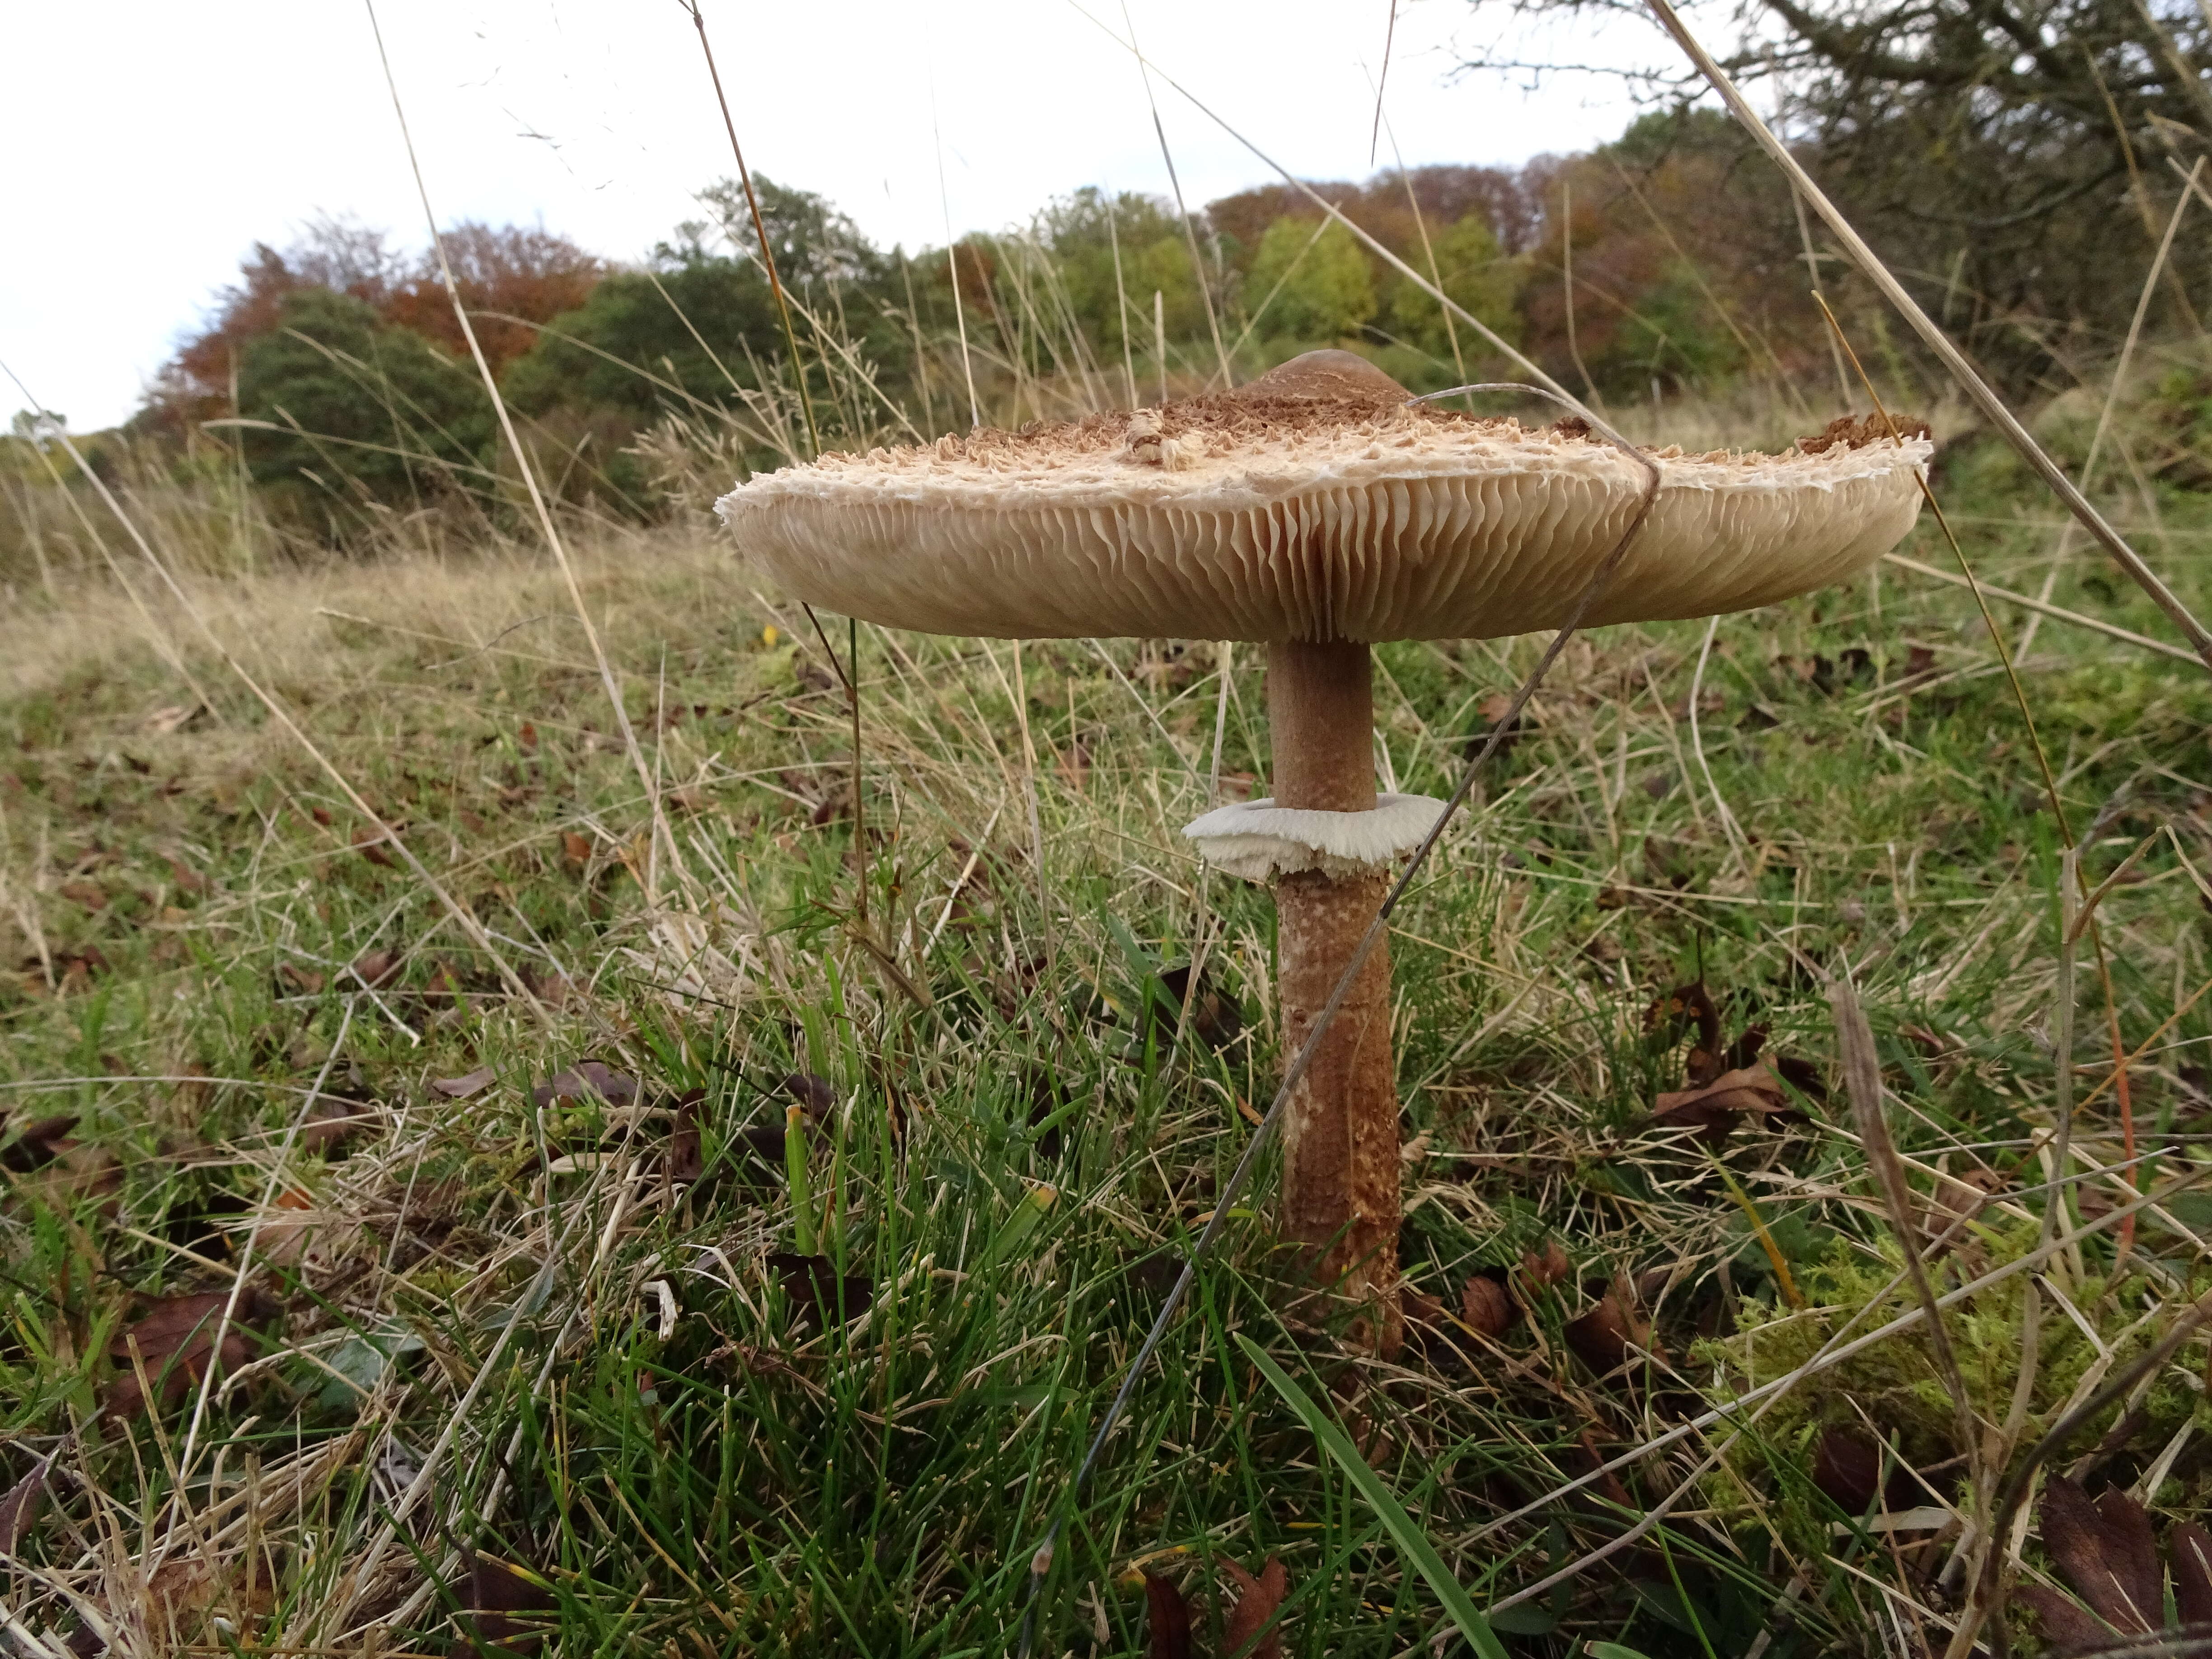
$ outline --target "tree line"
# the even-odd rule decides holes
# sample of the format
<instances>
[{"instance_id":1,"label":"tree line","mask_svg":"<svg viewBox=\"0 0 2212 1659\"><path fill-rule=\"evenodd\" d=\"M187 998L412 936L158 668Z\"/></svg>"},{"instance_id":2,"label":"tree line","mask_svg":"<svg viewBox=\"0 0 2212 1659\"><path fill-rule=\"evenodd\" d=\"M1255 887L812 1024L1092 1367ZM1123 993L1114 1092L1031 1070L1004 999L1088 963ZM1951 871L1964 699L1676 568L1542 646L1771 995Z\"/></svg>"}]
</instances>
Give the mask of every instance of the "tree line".
<instances>
[{"instance_id":1,"label":"tree line","mask_svg":"<svg viewBox=\"0 0 2212 1659\"><path fill-rule=\"evenodd\" d=\"M797 379L744 191L726 180L700 192L701 212L635 264L614 264L543 228L460 224L441 238L453 285L486 361L560 493L630 516L660 512L652 434L675 428L743 466L772 465L796 452L805 423L841 446L923 438L982 419L1005 424L1198 391L1319 345L1349 346L1419 391L1510 374L1486 330L1580 392L1613 401L1703 394L1762 376L1823 417L1857 388L1837 385L1829 328L1808 292L1818 279L1881 372L1911 380L1912 358L1798 216L1786 187L1723 117L1682 107L1639 118L1613 143L1517 168L1426 166L1310 188L1484 325L1474 329L1288 185L1221 198L1186 218L1159 198L1085 189L1050 203L1024 228L921 251L878 248L836 205L811 192L757 178L760 220L787 298L803 372ZM456 489L496 492L506 461L439 262L351 222L320 220L284 249L259 245L159 377L131 430L175 442L213 434L282 514L333 539L392 509ZM1947 272L1911 268L1947 320L1977 339L2019 392L2054 380L2054 364L2124 330L2134 287L1966 280L1959 260ZM2169 306L2191 316L2202 260L2175 268ZM1867 136L1855 126L1832 171L1854 190ZM2142 240L2145 222L2132 215L2104 240Z\"/></svg>"}]
</instances>

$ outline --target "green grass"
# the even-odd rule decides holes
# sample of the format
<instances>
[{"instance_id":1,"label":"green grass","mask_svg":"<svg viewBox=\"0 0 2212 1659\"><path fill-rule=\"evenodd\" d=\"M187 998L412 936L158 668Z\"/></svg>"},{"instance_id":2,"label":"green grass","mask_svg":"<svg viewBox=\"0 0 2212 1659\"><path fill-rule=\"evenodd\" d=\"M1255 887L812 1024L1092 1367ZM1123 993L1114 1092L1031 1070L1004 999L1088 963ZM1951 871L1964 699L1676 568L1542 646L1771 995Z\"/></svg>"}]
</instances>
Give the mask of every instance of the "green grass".
<instances>
[{"instance_id":1,"label":"green grass","mask_svg":"<svg viewBox=\"0 0 2212 1659\"><path fill-rule=\"evenodd\" d=\"M52 1458L51 1495L3 1571L11 1615L34 1632L104 1620L121 1651L447 1649L477 1583L526 1587L558 1651L673 1654L1006 1651L1021 1618L1031 1561L1115 1381L1262 1109L1279 1064L1263 892L1200 873L1175 830L1207 805L1218 682L1211 648L861 635L867 909L898 973L858 940L846 704L802 617L773 606L702 532L606 531L582 556L672 836L657 853L651 813L578 629L548 569L498 548L319 571L207 579L191 591L241 659L465 906L549 1012L503 990L434 895L355 842L363 823L176 616L155 616L213 707L172 730L185 682L101 586L85 586L9 623L0 690L0 1160L30 1165L29 1120L71 1115L74 1146L9 1177L0 1346L9 1483ZM1395 1364L1365 1358L1290 1315L1268 1243L1271 1171L1138 1389L1057 1553L1041 1608L1041 1654L1145 1651L1143 1569L1175 1577L1218 1632L1227 1582L1213 1564L1289 1567L1285 1650L1394 1655L1449 1629L1371 1504L1243 1354L1257 1342L1357 1440L1480 1608L1577 1557L1674 1487L1710 1445L1702 1439L1486 1534L1486 1524L1808 1349L1726 1334L1772 1320L1771 1261L1705 1146L1648 1121L1653 1098L1681 1085L1687 1040L1644 1028L1661 993L1696 975L1770 1048L1833 1074L1834 1037L1815 972L1849 969L1884 1050L1907 1157L2013 1166L2052 1110L2048 1055L2057 838L2034 753L1966 595L1893 574L1722 624L1688 710L1700 624L1612 629L1577 642L1455 840L1400 912L1393 946L1407 1139L1405 1258L1414 1286L1455 1309L1462 1284L1548 1241L1573 1265L1494 1346L1449 1322ZM1806 1475L1809 1434L1863 1407L1929 1460L1948 1431L1908 1338L1811 1387L1636 1548L1497 1626L1514 1653L1565 1655L1589 1639L1661 1656L1865 1650L1887 1626L1875 1580L1941 1613L1932 1563L1828 1529L1844 1514ZM2021 673L2077 831L2105 814L2087 867L2098 878L2161 824L2163 840L2100 911L2122 1034L2141 1043L2206 975L2203 904L2173 848L2208 871L2204 736L2212 688L2174 665L2051 622L2039 627ZM1796 1126L1741 1126L1719 1151L1803 1287L1850 1306L1893 1249L1839 1097ZM102 1417L118 1322L150 1298L227 1286L257 1218L253 1279L279 1310L210 1405L184 1475L194 1398L127 1423ZM1389 647L1378 652L1378 730L1397 787L1445 793L1468 738L1539 644ZM2101 1235L2051 1274L2108 1343L2147 1297L2198 1290L2205 1216L2147 1217L2114 1274ZM2033 591L2049 530L2004 463L1969 450L1942 481L1990 580ZM2137 1127L2168 1177L2191 1166L2212 1018L2182 1019L2133 1074ZM1597 1377L1566 1329L1616 1273L1638 1280L1669 1365ZM2169 1382L2150 1421L2101 1454L2112 1478L2133 1479L2180 1420L2198 1423L2156 1498L2194 1515L2209 1492L2202 1395ZM2202 606L2206 501L2160 497L2163 565ZM1265 775L1257 656L1237 653L1224 775ZM2078 555L2057 603L2163 633L2148 603ZM1200 958L1240 1017L1179 1031L1158 976ZM277 1166L317 1079L368 1121L349 1140L310 1136ZM531 1094L586 1060L637 1079L635 1103ZM825 1080L794 1209L786 1079ZM355 1581L404 1487L475 1389L421 1502ZM2079 1047L2085 1089L2108 1062L2100 989L2085 957ZM2040 1426L2088 1340L2047 1321ZM769 1260L811 1242L863 1316ZM2110 1164L2110 1096L2077 1127L2083 1155ZM2004 1308L1974 1328L1975 1357L2001 1372ZM495 1079L461 1100L434 1083L489 1066ZM1769 1623L1782 1586L1803 1579L1792 1620Z\"/></svg>"}]
</instances>

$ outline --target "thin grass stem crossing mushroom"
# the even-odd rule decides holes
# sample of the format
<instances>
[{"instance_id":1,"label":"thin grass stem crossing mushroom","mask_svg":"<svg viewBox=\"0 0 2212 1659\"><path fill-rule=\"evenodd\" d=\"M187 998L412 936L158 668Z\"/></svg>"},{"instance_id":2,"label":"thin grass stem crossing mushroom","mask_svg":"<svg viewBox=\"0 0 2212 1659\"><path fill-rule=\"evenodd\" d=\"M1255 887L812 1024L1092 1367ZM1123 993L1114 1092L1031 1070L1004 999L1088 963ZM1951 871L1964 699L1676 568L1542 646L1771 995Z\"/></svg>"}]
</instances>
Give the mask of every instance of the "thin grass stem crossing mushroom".
<instances>
[{"instance_id":1,"label":"thin grass stem crossing mushroom","mask_svg":"<svg viewBox=\"0 0 2212 1659\"><path fill-rule=\"evenodd\" d=\"M1273 795L1211 811L1184 830L1206 860L1234 875L1274 884L1284 1053L1297 1052L1381 904L1393 863L1429 834L1443 802L1376 792L1370 648L1386 641L1511 635L1559 625L1649 502L1649 514L1583 623L1702 617L1762 605L1848 577L1898 544L1915 520L1925 428L1899 441L1846 421L1783 453L1628 454L1575 419L1539 429L1424 404L1359 356L1334 349L1305 354L1235 391L1010 433L983 429L920 447L833 455L750 479L717 503L744 552L806 602L891 627L994 638L1164 636L1265 642ZM1395 1346L1401 1164L1387 956L1378 948L1364 963L1285 1114L1280 1226L1315 1275L1367 1307L1368 1341Z\"/></svg>"}]
</instances>

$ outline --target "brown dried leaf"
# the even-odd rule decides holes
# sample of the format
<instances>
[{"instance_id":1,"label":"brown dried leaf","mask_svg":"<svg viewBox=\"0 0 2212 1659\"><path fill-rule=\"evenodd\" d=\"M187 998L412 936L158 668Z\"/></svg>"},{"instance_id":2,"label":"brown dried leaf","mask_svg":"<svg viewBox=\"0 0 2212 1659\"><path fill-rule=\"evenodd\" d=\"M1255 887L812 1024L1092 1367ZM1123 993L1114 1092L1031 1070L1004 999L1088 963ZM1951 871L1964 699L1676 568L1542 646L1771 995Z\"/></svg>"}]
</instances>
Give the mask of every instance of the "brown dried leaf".
<instances>
[{"instance_id":1,"label":"brown dried leaf","mask_svg":"<svg viewBox=\"0 0 2212 1659\"><path fill-rule=\"evenodd\" d=\"M2112 1627L2125 1634L2145 1634L2161 1627L2163 1621L2162 1573L2149 1518L2141 1505L2118 1487L2109 1489L2093 1503L2078 1484L2061 1475L2049 1479L2037 1514L2042 1540L2062 1578Z\"/></svg>"},{"instance_id":2,"label":"brown dried leaf","mask_svg":"<svg viewBox=\"0 0 2212 1659\"><path fill-rule=\"evenodd\" d=\"M848 1323L867 1310L872 1301L873 1279L863 1275L838 1275L834 1261L829 1257L778 1251L767 1255L767 1267L777 1278L793 1307L794 1325L804 1325L817 1316L835 1316L840 1323Z\"/></svg>"},{"instance_id":3,"label":"brown dried leaf","mask_svg":"<svg viewBox=\"0 0 2212 1659\"><path fill-rule=\"evenodd\" d=\"M381 1121L368 1103L332 1096L319 1097L299 1130L298 1141L304 1150L320 1152L328 1157L342 1156L351 1143L380 1127Z\"/></svg>"},{"instance_id":4,"label":"brown dried leaf","mask_svg":"<svg viewBox=\"0 0 2212 1659\"><path fill-rule=\"evenodd\" d=\"M62 883L58 889L60 894L88 910L95 911L104 908L108 902L107 895L98 884L88 881L77 880Z\"/></svg>"},{"instance_id":5,"label":"brown dried leaf","mask_svg":"<svg viewBox=\"0 0 2212 1659\"><path fill-rule=\"evenodd\" d=\"M2177 1522L2170 1532L2168 1547L2177 1610L2185 1626L2212 1626L2212 1534L2197 1522Z\"/></svg>"},{"instance_id":6,"label":"brown dried leaf","mask_svg":"<svg viewBox=\"0 0 2212 1659\"><path fill-rule=\"evenodd\" d=\"M484 1066L457 1078L433 1079L430 1086L440 1093L453 1098L463 1099L471 1097L494 1082L496 1075L493 1068Z\"/></svg>"},{"instance_id":7,"label":"brown dried leaf","mask_svg":"<svg viewBox=\"0 0 2212 1659\"><path fill-rule=\"evenodd\" d=\"M793 1072L785 1075L777 1085L793 1102L805 1108L809 1117L817 1123L825 1121L836 1105L834 1087L826 1079L808 1072Z\"/></svg>"},{"instance_id":8,"label":"brown dried leaf","mask_svg":"<svg viewBox=\"0 0 2212 1659\"><path fill-rule=\"evenodd\" d=\"M205 1372L214 1348L214 1336L229 1298L228 1291L171 1296L155 1301L143 1318L111 1339L107 1357L118 1370L101 1411L111 1420L124 1421L139 1413L147 1403L131 1350L135 1346L146 1382L156 1389L161 1407L173 1407ZM276 1307L257 1291L241 1293L216 1358L218 1370L233 1370L246 1362L252 1352L250 1327L275 1315Z\"/></svg>"},{"instance_id":9,"label":"brown dried leaf","mask_svg":"<svg viewBox=\"0 0 2212 1659\"><path fill-rule=\"evenodd\" d=\"M1592 1370L1603 1376L1619 1369L1629 1360L1632 1350L1652 1351L1651 1324L1635 1307L1632 1286L1618 1276L1595 1306L1565 1326L1562 1333L1571 1349Z\"/></svg>"},{"instance_id":10,"label":"brown dried leaf","mask_svg":"<svg viewBox=\"0 0 2212 1659\"><path fill-rule=\"evenodd\" d=\"M1503 1334L1510 1326L1516 1312L1504 1287L1496 1280L1480 1274L1469 1279L1463 1286L1461 1299L1462 1317L1467 1326L1485 1336L1494 1338Z\"/></svg>"},{"instance_id":11,"label":"brown dried leaf","mask_svg":"<svg viewBox=\"0 0 2212 1659\"><path fill-rule=\"evenodd\" d=\"M383 868L397 868L397 863L384 845L387 838L385 830L364 825L352 833L351 844L367 861Z\"/></svg>"},{"instance_id":12,"label":"brown dried leaf","mask_svg":"<svg viewBox=\"0 0 2212 1659\"><path fill-rule=\"evenodd\" d=\"M370 990L380 989L398 975L404 959L403 952L387 947L366 951L351 964L351 971Z\"/></svg>"},{"instance_id":13,"label":"brown dried leaf","mask_svg":"<svg viewBox=\"0 0 2212 1659\"><path fill-rule=\"evenodd\" d=\"M592 851L592 842L587 836L574 831L562 831L562 837L564 860L574 869L581 870L588 864Z\"/></svg>"},{"instance_id":14,"label":"brown dried leaf","mask_svg":"<svg viewBox=\"0 0 2212 1659\"><path fill-rule=\"evenodd\" d=\"M1644 1029L1649 1034L1674 1038L1686 1021L1695 1027L1698 1040L1690 1061L1690 1079L1694 1085L1709 1082L1721 1071L1722 1027L1717 1010L1703 980L1680 985L1654 1002L1646 1012Z\"/></svg>"},{"instance_id":15,"label":"brown dried leaf","mask_svg":"<svg viewBox=\"0 0 2212 1659\"><path fill-rule=\"evenodd\" d=\"M1848 1515L1856 1516L1865 1514L1881 1488L1881 1449L1866 1436L1847 1428L1832 1425L1823 1431L1816 1444L1813 1476L1814 1485Z\"/></svg>"},{"instance_id":16,"label":"brown dried leaf","mask_svg":"<svg viewBox=\"0 0 2212 1659\"><path fill-rule=\"evenodd\" d=\"M1521 1264L1523 1273L1538 1285L1553 1285L1565 1281L1573 1272L1571 1261L1556 1238L1547 1238L1540 1250L1524 1253Z\"/></svg>"},{"instance_id":17,"label":"brown dried leaf","mask_svg":"<svg viewBox=\"0 0 2212 1659\"><path fill-rule=\"evenodd\" d=\"M1184 1596L1171 1582L1146 1571L1143 1575L1146 1594L1148 1617L1148 1659L1192 1659L1190 1608Z\"/></svg>"},{"instance_id":18,"label":"brown dried leaf","mask_svg":"<svg viewBox=\"0 0 2212 1659\"><path fill-rule=\"evenodd\" d=\"M1705 1085L1662 1094L1656 1101L1651 1121L1657 1127L1696 1128L1710 1137L1726 1133L1738 1116L1747 1114L1784 1121L1803 1121L1803 1114L1790 1105L1782 1083L1763 1061L1752 1066L1721 1073Z\"/></svg>"},{"instance_id":19,"label":"brown dried leaf","mask_svg":"<svg viewBox=\"0 0 2212 1659\"><path fill-rule=\"evenodd\" d=\"M76 1115L58 1115L34 1121L25 1127L14 1140L0 1150L0 1168L19 1174L27 1174L45 1167L58 1158L65 1139L81 1121Z\"/></svg>"},{"instance_id":20,"label":"brown dried leaf","mask_svg":"<svg viewBox=\"0 0 2212 1659\"><path fill-rule=\"evenodd\" d=\"M2110 1644L2113 1634L2092 1614L2054 1589L2045 1585L2021 1584L2013 1589L2012 1599L2028 1607L2039 1619L2049 1644L2046 1652L2055 1659L2067 1656L2089 1654Z\"/></svg>"},{"instance_id":21,"label":"brown dried leaf","mask_svg":"<svg viewBox=\"0 0 2212 1659\"><path fill-rule=\"evenodd\" d=\"M316 995L321 993L326 982L326 976L319 971L286 962L277 965L274 972L281 994L295 995Z\"/></svg>"},{"instance_id":22,"label":"brown dried leaf","mask_svg":"<svg viewBox=\"0 0 2212 1659\"><path fill-rule=\"evenodd\" d=\"M694 1090L675 1102L674 1122L665 1152L664 1168L668 1181L691 1184L700 1180L705 1171L700 1108L704 1097L704 1090Z\"/></svg>"},{"instance_id":23,"label":"brown dried leaf","mask_svg":"<svg viewBox=\"0 0 2212 1659\"><path fill-rule=\"evenodd\" d=\"M1224 1651L1229 1659L1281 1659L1282 1628L1274 1622L1287 1591L1287 1574L1279 1559L1270 1554L1256 1578L1231 1559L1222 1563L1240 1593L1224 1623Z\"/></svg>"},{"instance_id":24,"label":"brown dried leaf","mask_svg":"<svg viewBox=\"0 0 2212 1659\"><path fill-rule=\"evenodd\" d=\"M0 1554L15 1555L21 1540L36 1522L44 1506L51 1459L43 1459L0 1499Z\"/></svg>"},{"instance_id":25,"label":"brown dried leaf","mask_svg":"<svg viewBox=\"0 0 2212 1659\"><path fill-rule=\"evenodd\" d=\"M556 1606L556 1598L536 1574L482 1553L473 1554L469 1583L460 1623L465 1638L453 1649L457 1659L492 1653L532 1654L543 1643L547 1620L518 1616L550 1612Z\"/></svg>"},{"instance_id":26,"label":"brown dried leaf","mask_svg":"<svg viewBox=\"0 0 2212 1659\"><path fill-rule=\"evenodd\" d=\"M532 1102L542 1109L560 1099L584 1103L594 1093L611 1106L623 1107L635 1100L639 1090L636 1079L615 1071L598 1060L586 1060L532 1088Z\"/></svg>"}]
</instances>

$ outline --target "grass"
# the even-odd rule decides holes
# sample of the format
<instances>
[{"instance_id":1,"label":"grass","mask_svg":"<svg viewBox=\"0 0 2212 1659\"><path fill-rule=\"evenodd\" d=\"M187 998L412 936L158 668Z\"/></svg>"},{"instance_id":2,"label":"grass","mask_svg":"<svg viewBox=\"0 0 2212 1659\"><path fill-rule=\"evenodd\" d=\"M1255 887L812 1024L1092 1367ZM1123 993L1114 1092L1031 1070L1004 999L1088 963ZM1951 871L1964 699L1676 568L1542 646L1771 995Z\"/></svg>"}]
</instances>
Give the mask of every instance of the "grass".
<instances>
[{"instance_id":1,"label":"grass","mask_svg":"<svg viewBox=\"0 0 2212 1659\"><path fill-rule=\"evenodd\" d=\"M354 567L193 558L187 591L240 659L464 905L530 992L515 994L151 585L143 617L70 568L0 626L0 1211L4 1480L46 1494L10 1547L0 1600L21 1628L117 1651L437 1651L507 1644L668 1654L1004 1651L1019 1624L1032 1555L1121 1366L1265 1104L1277 1066L1270 907L1261 890L1201 873L1176 830L1209 804L1218 679L1211 647L860 635L864 859L854 845L849 713L806 621L754 590L696 514L652 531L580 525L576 556L670 835L655 817L549 563L487 524L466 551L433 543ZM1710 1403L1773 1378L1854 1316L1908 1306L1841 1096L1722 1141L1653 1122L1693 1034L1648 1010L1702 977L1728 1036L1768 1026L1767 1048L1833 1077L1824 975L1848 971L1871 1012L1894 1132L1922 1192L1984 1169L1999 1179L1978 1231L1936 1264L1940 1290L2017 1255L2055 1174L2051 1022L2057 838L2027 735L1970 599L1895 572L1720 624L1614 629L1576 642L1393 936L1408 1206L1403 1253L1429 1328L1397 1364L1362 1358L1276 1294L1266 1186L1143 1382L1052 1566L1039 1651L1145 1650L1145 1571L1193 1595L1209 1646L1231 1597L1219 1563L1288 1567L1288 1650L1401 1654L1451 1628L1373 1504L1244 1355L1255 1341L1328 1407L1478 1606L1489 1608L1611 1539L1697 1468L1705 1435L1498 1528L1498 1520ZM1864 1532L1808 1474L1820 1435L1866 1423L1954 1501L1951 1407L1909 1336L1786 1395L1664 1524L1582 1577L1497 1615L1511 1650L1613 1640L1654 1656L1862 1650L1956 1607L1936 1543ZM2203 900L2182 855L2212 872L2203 781L2212 695L2192 671L2051 621L2020 664L2070 823L2106 875L2144 835L2166 831L2098 912L2123 1040L2157 1039L2130 1073L2154 1178L2197 1169L2206 1108L2203 1006L2160 1029L2206 977ZM2189 1194L2052 1263L2030 1434L2202 1287L2208 1209ZM1538 641L1381 649L1378 766L1392 787L1441 793ZM1986 443L1951 451L1937 480L1983 576L2039 592L2051 530L2015 463ZM2212 1471L2186 1348L2132 1418L2117 1408L2069 1452L2124 1484L2187 1430L2152 1497L2201 1511ZM185 1377L162 1409L130 1413L135 1329L150 1393L165 1397L153 1333L175 1297L228 1290L243 1263L249 1333L217 1388ZM2212 505L2174 490L2130 494L2136 532L2200 605ZM2111 1094L2076 1123L2070 1217L2092 1220L2128 1198ZM1959 1331L1985 1416L2002 1419L2021 1299L1981 1297ZM1220 772L1232 788L1266 775L1256 653L1231 668ZM1651 1363L1595 1369L1580 1322L1609 1285L1654 1320ZM2163 635L2148 602L2084 559L2058 572L2051 599ZM1449 1316L1474 1274L1510 1275L1520 1316L1479 1336ZM2081 1093L2110 1062L2094 961L2081 971Z\"/></svg>"}]
</instances>

